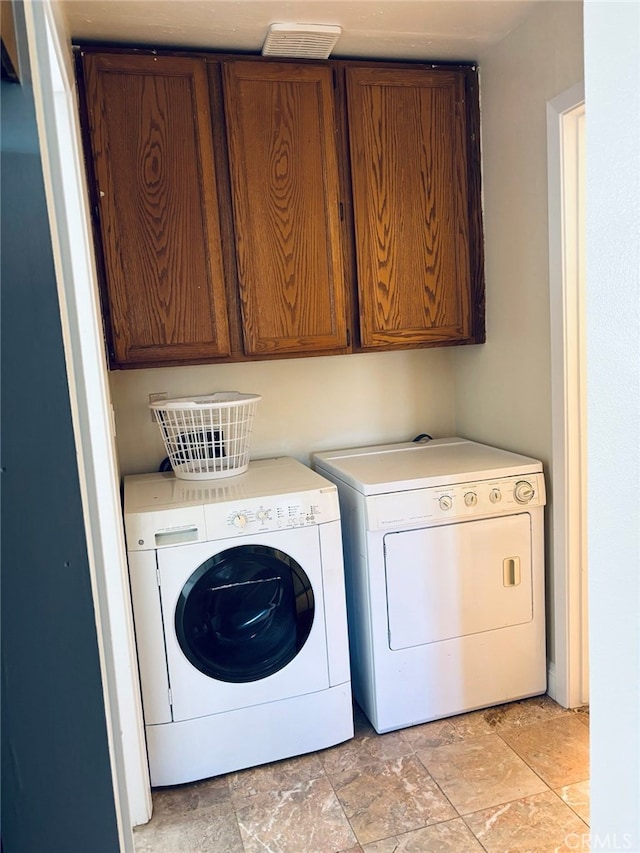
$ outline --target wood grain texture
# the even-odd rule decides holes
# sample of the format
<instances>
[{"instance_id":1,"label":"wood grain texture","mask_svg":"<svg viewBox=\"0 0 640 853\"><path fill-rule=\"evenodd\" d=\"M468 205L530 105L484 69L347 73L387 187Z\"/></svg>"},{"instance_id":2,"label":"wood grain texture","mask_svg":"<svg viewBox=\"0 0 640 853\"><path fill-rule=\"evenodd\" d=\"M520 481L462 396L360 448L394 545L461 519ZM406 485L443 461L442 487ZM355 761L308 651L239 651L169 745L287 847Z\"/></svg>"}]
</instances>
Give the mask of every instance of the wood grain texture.
<instances>
[{"instance_id":1,"label":"wood grain texture","mask_svg":"<svg viewBox=\"0 0 640 853\"><path fill-rule=\"evenodd\" d=\"M109 295L114 367L225 356L230 353L210 119L206 64L201 58L85 53L83 57L92 150L106 278Z\"/></svg>"},{"instance_id":2,"label":"wood grain texture","mask_svg":"<svg viewBox=\"0 0 640 853\"><path fill-rule=\"evenodd\" d=\"M361 346L392 348L436 342L463 342L470 337L468 190L467 185L466 121L464 102L464 76L454 69L420 70L348 67L346 71L361 338Z\"/></svg>"},{"instance_id":3,"label":"wood grain texture","mask_svg":"<svg viewBox=\"0 0 640 853\"><path fill-rule=\"evenodd\" d=\"M224 66L224 90L236 240L238 273L246 354L332 351L347 346L347 325L332 75L330 67L320 65L231 61Z\"/></svg>"}]
</instances>

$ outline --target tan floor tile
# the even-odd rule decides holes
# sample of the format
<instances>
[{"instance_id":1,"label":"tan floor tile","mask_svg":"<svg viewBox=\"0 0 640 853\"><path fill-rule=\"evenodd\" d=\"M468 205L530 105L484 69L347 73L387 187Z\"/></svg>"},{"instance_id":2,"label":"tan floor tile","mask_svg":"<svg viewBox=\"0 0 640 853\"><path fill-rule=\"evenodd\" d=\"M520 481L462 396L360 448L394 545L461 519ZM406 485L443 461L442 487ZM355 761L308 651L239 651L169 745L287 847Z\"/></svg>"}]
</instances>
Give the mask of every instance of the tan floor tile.
<instances>
[{"instance_id":1,"label":"tan floor tile","mask_svg":"<svg viewBox=\"0 0 640 853\"><path fill-rule=\"evenodd\" d=\"M589 706L584 706L579 708L573 709L573 712L577 719L584 723L588 728L590 724L590 710Z\"/></svg>"},{"instance_id":2,"label":"tan floor tile","mask_svg":"<svg viewBox=\"0 0 640 853\"><path fill-rule=\"evenodd\" d=\"M556 791L564 802L576 812L578 816L588 824L590 823L590 780L562 787Z\"/></svg>"},{"instance_id":3,"label":"tan floor tile","mask_svg":"<svg viewBox=\"0 0 640 853\"><path fill-rule=\"evenodd\" d=\"M560 717L519 729L510 728L501 730L500 735L541 778L553 789L589 779L589 730L574 715L565 717Z\"/></svg>"},{"instance_id":4,"label":"tan floor tile","mask_svg":"<svg viewBox=\"0 0 640 853\"><path fill-rule=\"evenodd\" d=\"M327 777L322 777L298 783L294 788L256 794L238 802L236 812L245 853L302 853L323 853L352 849L357 841Z\"/></svg>"},{"instance_id":5,"label":"tan floor tile","mask_svg":"<svg viewBox=\"0 0 640 853\"><path fill-rule=\"evenodd\" d=\"M230 803L220 805L188 811L181 815L173 814L169 816L154 818L147 824L134 829L134 846L136 853L213 853L245 853L236 817Z\"/></svg>"},{"instance_id":6,"label":"tan floor tile","mask_svg":"<svg viewBox=\"0 0 640 853\"><path fill-rule=\"evenodd\" d=\"M401 730L402 737L415 749L434 747L467 739L493 733L494 729L484 718L484 711L475 711L414 726Z\"/></svg>"},{"instance_id":7,"label":"tan floor tile","mask_svg":"<svg viewBox=\"0 0 640 853\"><path fill-rule=\"evenodd\" d=\"M330 774L363 768L372 763L376 763L381 760L389 760L412 754L414 750L399 731L379 735L372 729L336 746L319 752L318 756L326 772Z\"/></svg>"},{"instance_id":8,"label":"tan floor tile","mask_svg":"<svg viewBox=\"0 0 640 853\"><path fill-rule=\"evenodd\" d=\"M456 813L417 758L412 755L368 765L362 768L330 774L331 781L347 816L361 845L456 817Z\"/></svg>"},{"instance_id":9,"label":"tan floor tile","mask_svg":"<svg viewBox=\"0 0 640 853\"><path fill-rule=\"evenodd\" d=\"M226 776L220 776L202 781L173 787L155 789L152 794L153 810L153 818L175 814L178 815L226 802L230 800L230 791Z\"/></svg>"},{"instance_id":10,"label":"tan floor tile","mask_svg":"<svg viewBox=\"0 0 640 853\"><path fill-rule=\"evenodd\" d=\"M418 749L434 747L458 741L462 738L456 732L449 718L446 718L409 727L401 730L401 736L410 744L413 749Z\"/></svg>"},{"instance_id":11,"label":"tan floor tile","mask_svg":"<svg viewBox=\"0 0 640 853\"><path fill-rule=\"evenodd\" d=\"M561 706L545 694L540 696L501 705L487 709L482 712L485 720L493 729L501 733L503 728L512 727L524 727L560 716L567 716L572 713Z\"/></svg>"},{"instance_id":12,"label":"tan floor tile","mask_svg":"<svg viewBox=\"0 0 640 853\"><path fill-rule=\"evenodd\" d=\"M450 722L456 735L461 739L473 738L494 732L494 727L487 721L486 716L489 709L485 709L455 716L450 718Z\"/></svg>"},{"instance_id":13,"label":"tan floor tile","mask_svg":"<svg viewBox=\"0 0 640 853\"><path fill-rule=\"evenodd\" d=\"M153 821L133 831L136 853L336 853L473 853L480 848L425 767L439 773L442 786L482 836L486 851L509 853L583 849L589 817L589 782L569 778L587 772L589 707L567 711L545 696L493 708L481 710L379 736L357 705L354 710L356 738L326 750L190 784L153 790ZM553 794L524 761L525 754L539 774L555 772L562 778ZM523 754L518 756L506 742L513 742ZM527 790L532 783L540 788L542 795ZM565 834L558 840L555 824Z\"/></svg>"},{"instance_id":14,"label":"tan floor tile","mask_svg":"<svg viewBox=\"0 0 640 853\"><path fill-rule=\"evenodd\" d=\"M536 775L504 742L498 735L487 735L482 737L429 749L417 751L417 755L459 813L464 814L534 794L546 790L546 786Z\"/></svg>"},{"instance_id":15,"label":"tan floor tile","mask_svg":"<svg viewBox=\"0 0 640 853\"><path fill-rule=\"evenodd\" d=\"M365 845L362 853L483 853L484 849L475 838L462 819L458 818L404 834L399 836L395 836Z\"/></svg>"},{"instance_id":16,"label":"tan floor tile","mask_svg":"<svg viewBox=\"0 0 640 853\"><path fill-rule=\"evenodd\" d=\"M324 775L324 770L317 754L313 753L228 774L227 779L231 797L234 803L245 798L264 793L284 791L308 780L320 778Z\"/></svg>"},{"instance_id":17,"label":"tan floor tile","mask_svg":"<svg viewBox=\"0 0 640 853\"><path fill-rule=\"evenodd\" d=\"M589 830L585 823L578 818L573 811L560 800L555 793L549 791L465 816L464 820L488 853L570 853L589 849Z\"/></svg>"}]
</instances>

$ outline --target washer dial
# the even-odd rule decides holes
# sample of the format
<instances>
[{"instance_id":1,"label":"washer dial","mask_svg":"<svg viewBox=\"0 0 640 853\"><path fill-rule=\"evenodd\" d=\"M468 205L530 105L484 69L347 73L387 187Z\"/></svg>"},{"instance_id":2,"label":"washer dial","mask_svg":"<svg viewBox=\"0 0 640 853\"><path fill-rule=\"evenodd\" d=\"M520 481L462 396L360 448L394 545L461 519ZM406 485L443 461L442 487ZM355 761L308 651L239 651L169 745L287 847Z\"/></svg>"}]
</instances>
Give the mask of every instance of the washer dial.
<instances>
[{"instance_id":1,"label":"washer dial","mask_svg":"<svg viewBox=\"0 0 640 853\"><path fill-rule=\"evenodd\" d=\"M496 487L491 489L489 495L489 499L491 503L495 504L499 503L502 499L502 495L500 489Z\"/></svg>"},{"instance_id":2,"label":"washer dial","mask_svg":"<svg viewBox=\"0 0 640 853\"><path fill-rule=\"evenodd\" d=\"M439 505L441 510L446 511L452 508L453 504L453 500L450 495L445 495L439 498Z\"/></svg>"}]
</instances>

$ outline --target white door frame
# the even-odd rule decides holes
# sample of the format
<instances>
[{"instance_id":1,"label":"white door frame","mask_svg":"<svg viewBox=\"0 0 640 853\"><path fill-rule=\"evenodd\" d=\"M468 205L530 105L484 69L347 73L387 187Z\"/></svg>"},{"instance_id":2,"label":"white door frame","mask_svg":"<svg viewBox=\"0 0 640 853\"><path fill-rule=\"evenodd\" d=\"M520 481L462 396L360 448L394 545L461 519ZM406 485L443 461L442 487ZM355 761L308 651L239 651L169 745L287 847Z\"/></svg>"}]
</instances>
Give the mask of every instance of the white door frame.
<instances>
[{"instance_id":1,"label":"white door frame","mask_svg":"<svg viewBox=\"0 0 640 853\"><path fill-rule=\"evenodd\" d=\"M49 0L25 0L24 7L34 96L54 260L73 425L95 613L115 801L122 851L133 851L132 826L149 821L152 806L132 616L114 434L113 414L108 383L92 243L88 224L90 220L77 114L75 85L70 48L61 23L55 18L59 8Z\"/></svg>"},{"instance_id":2,"label":"white door frame","mask_svg":"<svg viewBox=\"0 0 640 853\"><path fill-rule=\"evenodd\" d=\"M588 702L587 546L586 539L586 395L585 298L584 183L584 83L579 83L547 103L551 364L553 462L551 476L553 577L549 579L553 596L552 621L554 659L549 666L549 694L564 707L577 707Z\"/></svg>"}]
</instances>

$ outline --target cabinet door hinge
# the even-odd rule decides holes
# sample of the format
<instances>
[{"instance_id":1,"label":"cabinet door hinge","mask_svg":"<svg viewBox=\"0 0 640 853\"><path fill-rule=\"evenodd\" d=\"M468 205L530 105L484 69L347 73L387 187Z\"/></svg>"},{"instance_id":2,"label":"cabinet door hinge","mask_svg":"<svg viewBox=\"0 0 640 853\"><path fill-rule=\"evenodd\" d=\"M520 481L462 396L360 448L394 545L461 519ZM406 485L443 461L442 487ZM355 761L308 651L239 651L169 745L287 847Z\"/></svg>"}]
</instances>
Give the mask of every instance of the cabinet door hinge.
<instances>
[{"instance_id":1,"label":"cabinet door hinge","mask_svg":"<svg viewBox=\"0 0 640 853\"><path fill-rule=\"evenodd\" d=\"M339 205L339 211L340 221L343 222L344 220L344 206L342 202L340 200Z\"/></svg>"},{"instance_id":2,"label":"cabinet door hinge","mask_svg":"<svg viewBox=\"0 0 640 853\"><path fill-rule=\"evenodd\" d=\"M172 707L172 693L171 688L168 688L168 699L170 707Z\"/></svg>"},{"instance_id":3,"label":"cabinet door hinge","mask_svg":"<svg viewBox=\"0 0 640 853\"><path fill-rule=\"evenodd\" d=\"M351 340L350 329L347 329L346 332L346 345L349 346L351 345Z\"/></svg>"}]
</instances>

